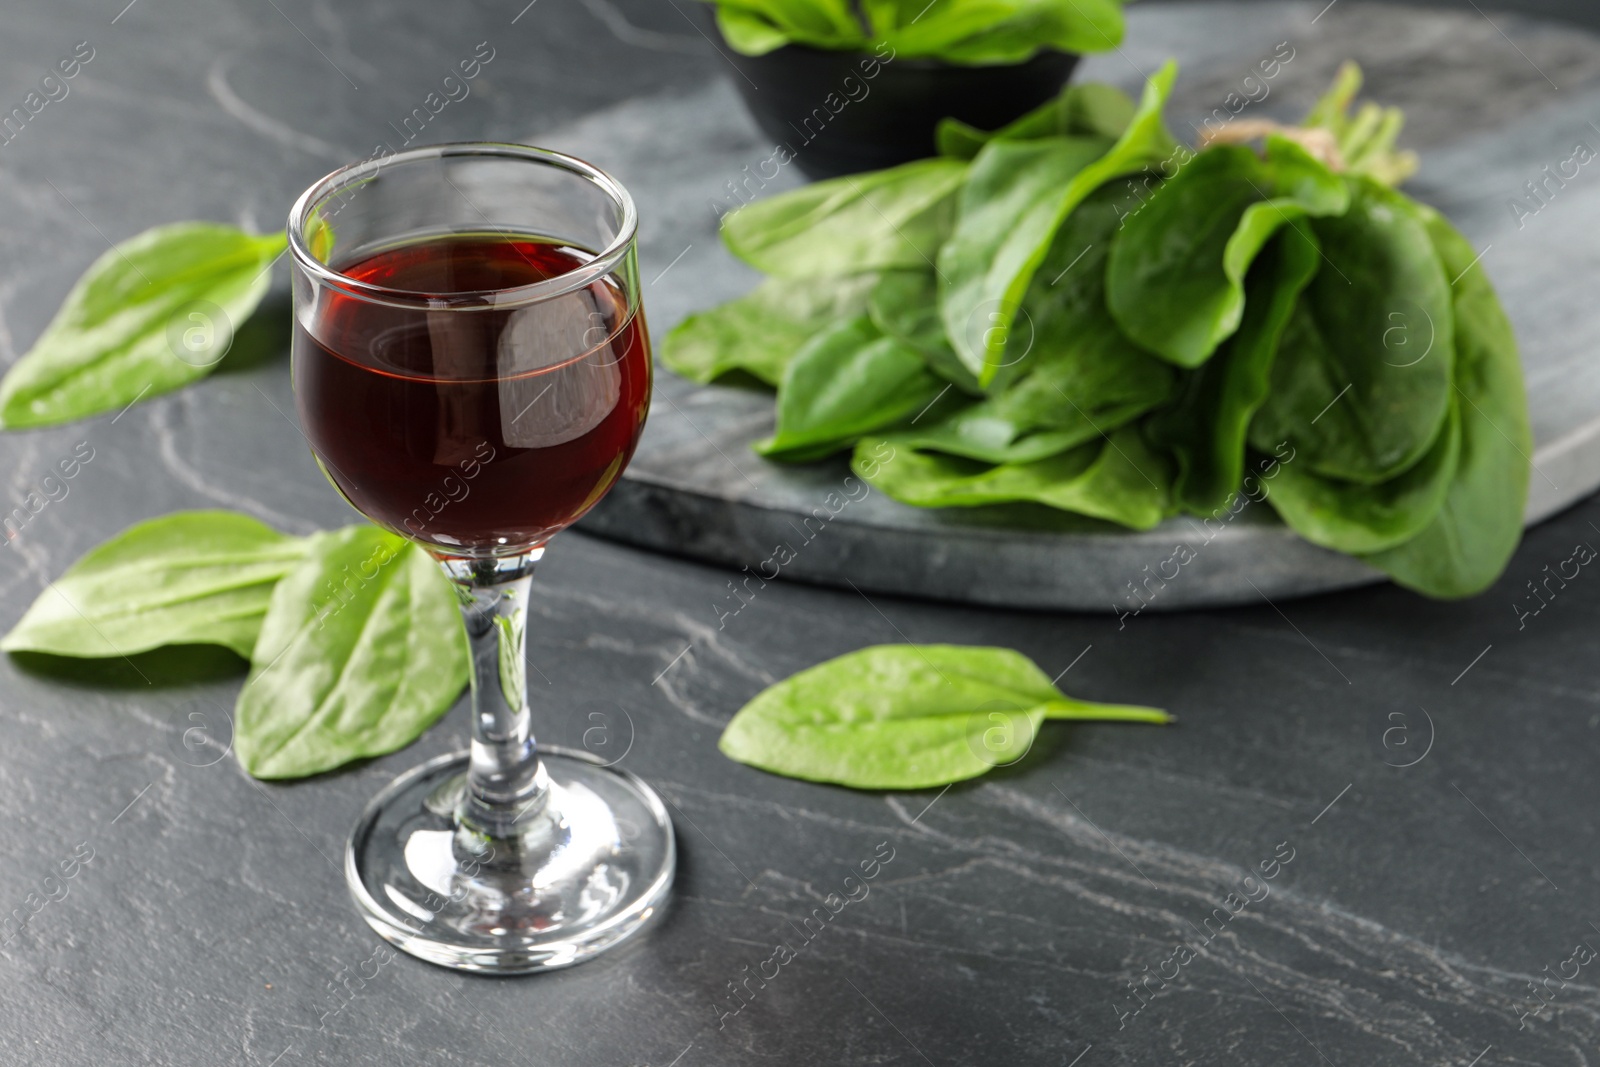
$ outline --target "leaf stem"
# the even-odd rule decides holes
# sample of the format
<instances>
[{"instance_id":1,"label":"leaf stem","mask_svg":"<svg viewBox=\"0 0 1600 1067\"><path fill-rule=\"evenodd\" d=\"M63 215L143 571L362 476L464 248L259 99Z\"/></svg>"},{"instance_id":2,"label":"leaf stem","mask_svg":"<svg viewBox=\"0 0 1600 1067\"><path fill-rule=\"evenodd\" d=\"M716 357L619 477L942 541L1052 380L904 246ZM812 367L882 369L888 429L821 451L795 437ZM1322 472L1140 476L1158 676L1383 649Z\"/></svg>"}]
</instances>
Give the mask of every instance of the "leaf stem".
<instances>
[{"instance_id":1,"label":"leaf stem","mask_svg":"<svg viewBox=\"0 0 1600 1067\"><path fill-rule=\"evenodd\" d=\"M1163 725L1175 722L1176 718L1164 710L1142 706L1102 704L1064 698L1039 705L1037 710L1043 710L1046 719L1055 720L1106 721L1137 722Z\"/></svg>"}]
</instances>

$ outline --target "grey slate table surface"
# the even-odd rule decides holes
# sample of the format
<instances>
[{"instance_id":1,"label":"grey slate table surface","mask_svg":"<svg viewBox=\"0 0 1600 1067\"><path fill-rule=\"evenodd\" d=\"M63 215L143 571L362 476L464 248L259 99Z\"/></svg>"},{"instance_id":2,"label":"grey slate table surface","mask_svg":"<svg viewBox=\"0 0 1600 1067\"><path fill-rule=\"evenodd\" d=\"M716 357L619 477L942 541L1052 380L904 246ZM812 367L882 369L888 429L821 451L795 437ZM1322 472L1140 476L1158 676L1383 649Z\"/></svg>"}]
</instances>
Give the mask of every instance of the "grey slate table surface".
<instances>
[{"instance_id":1,"label":"grey slate table surface","mask_svg":"<svg viewBox=\"0 0 1600 1067\"><path fill-rule=\"evenodd\" d=\"M1440 606L1386 586L1284 605L1133 619L978 610L775 583L718 630L726 572L569 533L546 559L533 636L534 698L545 739L577 745L602 714L612 732L589 737L659 786L675 807L682 855L676 901L651 938L579 969L525 980L474 979L385 954L346 901L339 850L362 803L395 773L466 741L462 706L410 750L306 783L257 785L186 730L223 740L241 669L220 654L203 678L156 656L138 666L0 662L0 913L26 917L0 933L0 1064L901 1064L1582 1065L1600 1060L1600 966L1567 964L1580 941L1599 946L1599 601L1586 572L1519 628L1518 598L1584 541L1600 543L1600 505L1587 501L1532 532L1501 583L1478 601ZM0 358L25 350L82 267L113 241L160 221L205 216L276 228L296 192L334 165L367 153L482 40L496 53L471 95L434 118L426 139L531 138L643 93L692 93L720 75L716 56L673 4L592 0L459 4L161 0L12 3L0 12L0 101L7 109L80 40L92 43L94 60L0 155ZM1181 714L1179 727L1052 729L1021 765L942 793L867 795L774 778L724 760L714 748L722 724L750 694L797 669L866 644L902 640L1008 644L1029 653L1080 696L1158 703ZM319 474L294 427L279 298L241 340L225 371L193 390L73 427L0 437L9 497L18 500L81 441L95 451L82 473L0 553L4 627L76 556L130 523L183 507L237 507L297 533L354 520ZM858 863L893 851L867 895L824 923L803 924ZM728 986L765 969L781 942L795 953L736 1001ZM1266 884L1243 878L1292 853Z\"/></svg>"}]
</instances>

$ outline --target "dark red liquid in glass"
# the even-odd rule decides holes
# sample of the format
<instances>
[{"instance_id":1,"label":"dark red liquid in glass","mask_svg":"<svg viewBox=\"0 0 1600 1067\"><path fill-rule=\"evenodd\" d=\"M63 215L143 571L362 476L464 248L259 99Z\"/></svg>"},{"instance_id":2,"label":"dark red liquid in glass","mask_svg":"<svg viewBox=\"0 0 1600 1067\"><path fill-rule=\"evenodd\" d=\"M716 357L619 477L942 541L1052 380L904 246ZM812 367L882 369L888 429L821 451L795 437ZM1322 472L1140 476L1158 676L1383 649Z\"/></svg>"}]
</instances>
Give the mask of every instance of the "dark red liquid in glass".
<instances>
[{"instance_id":1,"label":"dark red liquid in glass","mask_svg":"<svg viewBox=\"0 0 1600 1067\"><path fill-rule=\"evenodd\" d=\"M610 489L631 457L644 424L650 395L651 361L643 315L631 315L619 281L608 277L571 293L519 307L430 310L380 303L324 288L301 309L294 328L294 379L301 422L327 474L351 503L374 522L444 550L476 555L539 544L583 515ZM407 293L443 295L517 288L563 275L586 263L587 254L535 238L453 235L402 246L338 268L344 276Z\"/></svg>"}]
</instances>

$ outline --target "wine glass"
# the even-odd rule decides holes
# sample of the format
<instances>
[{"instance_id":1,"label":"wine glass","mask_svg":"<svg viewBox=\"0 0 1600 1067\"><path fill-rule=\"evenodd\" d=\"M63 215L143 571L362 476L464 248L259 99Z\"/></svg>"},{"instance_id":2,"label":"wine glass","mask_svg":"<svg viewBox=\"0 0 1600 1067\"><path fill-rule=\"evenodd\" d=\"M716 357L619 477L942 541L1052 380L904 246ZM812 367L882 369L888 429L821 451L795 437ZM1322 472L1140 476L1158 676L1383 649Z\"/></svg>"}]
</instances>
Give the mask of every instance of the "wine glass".
<instances>
[{"instance_id":1,"label":"wine glass","mask_svg":"<svg viewBox=\"0 0 1600 1067\"><path fill-rule=\"evenodd\" d=\"M534 745L524 679L526 615L532 572L551 537L581 517L614 485L639 442L650 398L651 358L636 274L636 209L627 191L607 174L575 158L523 145L483 143L430 146L378 157L335 171L302 194L288 220L294 279L293 378L301 423L325 475L357 511L434 554L458 592L471 654L472 739L470 750L432 759L395 780L367 806L344 852L347 881L364 918L381 936L420 959L471 971L519 973L575 964L640 932L660 911L671 886L676 858L670 819L658 795L640 780L585 753Z\"/></svg>"}]
</instances>

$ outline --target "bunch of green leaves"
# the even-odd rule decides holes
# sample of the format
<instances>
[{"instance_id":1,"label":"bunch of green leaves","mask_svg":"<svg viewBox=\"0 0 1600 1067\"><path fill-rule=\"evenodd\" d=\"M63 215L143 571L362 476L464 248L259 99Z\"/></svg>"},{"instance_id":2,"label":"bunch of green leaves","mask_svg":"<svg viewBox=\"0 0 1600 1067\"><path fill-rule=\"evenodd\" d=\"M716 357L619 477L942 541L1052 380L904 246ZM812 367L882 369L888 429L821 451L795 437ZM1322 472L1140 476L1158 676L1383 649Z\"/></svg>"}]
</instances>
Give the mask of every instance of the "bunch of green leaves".
<instances>
[{"instance_id":1,"label":"bunch of green leaves","mask_svg":"<svg viewBox=\"0 0 1600 1067\"><path fill-rule=\"evenodd\" d=\"M1027 754L1045 720L1115 721L1163 724L1173 720L1165 712L1151 708L1090 703L1067 697L1034 662L1017 652L1002 648L941 645L889 645L864 648L804 670L760 693L735 715L718 744L728 757L782 775L867 789L912 789L938 786L979 776L996 767L1015 764Z\"/></svg>"},{"instance_id":2,"label":"bunch of green leaves","mask_svg":"<svg viewBox=\"0 0 1600 1067\"><path fill-rule=\"evenodd\" d=\"M1044 48L1080 54L1114 50L1125 34L1121 0L859 0L706 0L715 4L718 26L730 46L744 55L758 56L791 44L829 50L872 51L889 58L934 58L962 65L1020 64Z\"/></svg>"},{"instance_id":3,"label":"bunch of green leaves","mask_svg":"<svg viewBox=\"0 0 1600 1067\"><path fill-rule=\"evenodd\" d=\"M97 259L77 283L36 344L8 370L0 384L0 427L22 429L54 425L124 408L138 400L170 392L208 375L227 352L236 330L259 304L270 284L270 267L286 246L285 234L253 235L216 223L187 222L156 227L118 244Z\"/></svg>"},{"instance_id":4,"label":"bunch of green leaves","mask_svg":"<svg viewBox=\"0 0 1600 1067\"><path fill-rule=\"evenodd\" d=\"M1361 73L1349 64L1300 128L1269 131L1258 148L1219 142L1198 152L1176 145L1161 120L1176 72L1171 64L1150 80L1138 105L1109 87L1083 84L997 132L946 121L938 133L939 157L871 174L823 182L744 207L724 220L727 247L770 277L752 295L692 317L669 336L662 355L668 366L700 382L741 373L778 388L776 431L756 448L774 461L810 461L853 448L856 472L895 500L926 508L1031 503L1145 530L1180 512L1210 518L1262 497L1305 539L1367 560L1407 586L1440 598L1472 595L1497 578L1519 540L1532 445L1514 335L1472 249L1445 219L1392 187L1416 162L1396 147L1401 114L1369 104L1350 114Z\"/></svg>"},{"instance_id":5,"label":"bunch of green leaves","mask_svg":"<svg viewBox=\"0 0 1600 1067\"><path fill-rule=\"evenodd\" d=\"M1126 195L1110 184L1158 164L1176 148L1160 117L1176 72L1170 65L1152 79L1138 105L1109 86L1078 86L1002 130L990 133L947 122L938 134L944 155L871 174L831 180L748 206L726 218L722 235L729 249L770 276L752 295L686 319L667 339L662 358L676 371L703 382L738 373L778 386L776 432L757 447L772 459L803 462L855 447L874 451L887 442L899 457L873 479L896 499L931 507L1032 500L1139 527L1155 526L1168 510L1166 460L1123 428L1167 399L1176 385L1175 371L1131 342L1105 309L1104 266L1111 236L1127 212Z\"/></svg>"},{"instance_id":6,"label":"bunch of green leaves","mask_svg":"<svg viewBox=\"0 0 1600 1067\"><path fill-rule=\"evenodd\" d=\"M0 645L4 651L75 657L131 657L165 646L212 644L230 649L250 662L250 673L235 706L232 746L244 769L258 778L296 778L327 771L354 760L396 751L417 738L452 705L468 681L468 655L454 590L425 551L373 526L359 525L299 538L284 535L245 515L223 511L182 512L138 524L88 553L45 589Z\"/></svg>"}]
</instances>

